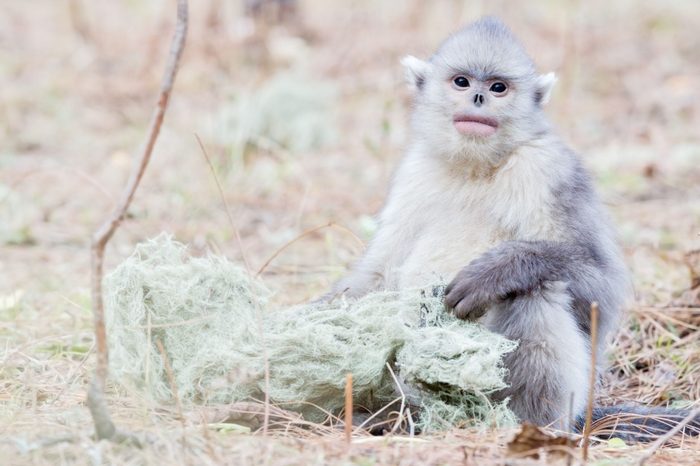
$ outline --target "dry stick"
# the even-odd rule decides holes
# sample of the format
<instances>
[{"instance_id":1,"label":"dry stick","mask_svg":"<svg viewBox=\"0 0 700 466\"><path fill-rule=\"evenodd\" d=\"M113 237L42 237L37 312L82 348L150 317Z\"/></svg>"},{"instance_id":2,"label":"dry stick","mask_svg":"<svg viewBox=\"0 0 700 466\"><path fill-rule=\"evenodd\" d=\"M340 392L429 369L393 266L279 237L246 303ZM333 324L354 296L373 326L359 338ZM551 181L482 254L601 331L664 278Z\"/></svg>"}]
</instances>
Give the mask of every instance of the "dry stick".
<instances>
[{"instance_id":1,"label":"dry stick","mask_svg":"<svg viewBox=\"0 0 700 466\"><path fill-rule=\"evenodd\" d=\"M407 407L406 410L407 418L409 426L409 435L410 437L414 437L415 433L415 425L410 408Z\"/></svg>"},{"instance_id":2,"label":"dry stick","mask_svg":"<svg viewBox=\"0 0 700 466\"><path fill-rule=\"evenodd\" d=\"M362 430L370 421L376 418L385 411L391 406L397 402L401 401L404 397L400 396L387 403L380 409L376 411L370 416L366 419L358 426L354 430L354 432L358 432Z\"/></svg>"},{"instance_id":3,"label":"dry stick","mask_svg":"<svg viewBox=\"0 0 700 466\"><path fill-rule=\"evenodd\" d=\"M396 422L391 431L392 434L395 433L400 426L402 422L406 403L406 397L400 382L399 381L389 363L387 361L386 365L400 393L401 397L401 403L398 416Z\"/></svg>"},{"instance_id":4,"label":"dry stick","mask_svg":"<svg viewBox=\"0 0 700 466\"><path fill-rule=\"evenodd\" d=\"M643 466L647 460L651 458L657 450L665 444L668 440L681 431L685 426L691 422L693 422L696 417L700 416L700 407L696 407L682 420L672 429L662 436L658 438L640 458L638 462L638 466Z\"/></svg>"},{"instance_id":5,"label":"dry stick","mask_svg":"<svg viewBox=\"0 0 700 466\"><path fill-rule=\"evenodd\" d=\"M348 373L346 376L345 395L345 424L344 426L346 443L350 445L352 438L353 407L353 394L352 390L353 382L352 373Z\"/></svg>"},{"instance_id":6,"label":"dry stick","mask_svg":"<svg viewBox=\"0 0 700 466\"><path fill-rule=\"evenodd\" d=\"M155 339L156 345L161 355L169 384L174 398L175 399L178 416L182 426L182 440L183 454L186 454L187 449L186 432L186 423L184 415L183 416L182 405L178 393L177 387L170 362L164 347L160 339Z\"/></svg>"},{"instance_id":7,"label":"dry stick","mask_svg":"<svg viewBox=\"0 0 700 466\"><path fill-rule=\"evenodd\" d=\"M269 355L265 339L263 322L261 315L261 311L258 300L255 300L256 310L256 322L259 330L260 340L263 344L262 348L264 367L264 386L265 390L264 397L264 411L263 434L266 436L268 432L270 416L270 372Z\"/></svg>"},{"instance_id":8,"label":"dry stick","mask_svg":"<svg viewBox=\"0 0 700 466\"><path fill-rule=\"evenodd\" d=\"M91 290L97 352L97 364L94 378L88 392L87 403L93 419L97 439L108 439L117 441L128 440L137 440L132 436L120 434L112 421L104 399L104 392L108 370L108 352L106 331L104 317L104 307L102 291L103 263L106 246L123 220L148 164L162 124L180 59L184 48L188 22L188 7L187 0L177 0L177 21L156 107L151 120L146 141L140 154L134 158L132 170L119 202L106 220L93 235L91 246Z\"/></svg>"},{"instance_id":9,"label":"dry stick","mask_svg":"<svg viewBox=\"0 0 700 466\"><path fill-rule=\"evenodd\" d=\"M247 272L251 276L251 270L242 242L239 230L236 226L229 206L226 200L223 189L213 164L198 134L194 134L214 178L231 227L235 235L238 247L244 263Z\"/></svg>"},{"instance_id":10,"label":"dry stick","mask_svg":"<svg viewBox=\"0 0 700 466\"><path fill-rule=\"evenodd\" d=\"M286 243L271 255L260 268L256 274L256 277L260 276L274 259L283 251L296 242L306 236L324 228L335 227L340 229L349 233L363 246L365 246L361 239L356 236L350 229L331 221L325 224L306 230L291 240Z\"/></svg>"},{"instance_id":11,"label":"dry stick","mask_svg":"<svg viewBox=\"0 0 700 466\"><path fill-rule=\"evenodd\" d=\"M9 196L12 191L28 179L43 172L49 172L49 174L53 175L57 172L66 172L71 173L82 179L92 186L104 196L113 206L116 201L110 192L101 185L89 174L78 168L57 164L59 165L34 167L32 169L14 177L13 182L9 184L9 188L11 188L4 197L0 198L0 204L2 204Z\"/></svg>"},{"instance_id":12,"label":"dry stick","mask_svg":"<svg viewBox=\"0 0 700 466\"><path fill-rule=\"evenodd\" d=\"M147 323L146 327L147 331L147 351L145 359L145 387L151 388L150 372L150 368L152 345L152 339L153 335L152 326L152 317L150 309L147 309Z\"/></svg>"},{"instance_id":13,"label":"dry stick","mask_svg":"<svg viewBox=\"0 0 700 466\"><path fill-rule=\"evenodd\" d=\"M598 329L598 318L599 310L597 302L591 302L591 353L590 376L586 415L584 430L583 445L583 460L587 462L592 421L593 407L596 378L597 373L596 368L597 339Z\"/></svg>"},{"instance_id":14,"label":"dry stick","mask_svg":"<svg viewBox=\"0 0 700 466\"><path fill-rule=\"evenodd\" d=\"M265 262L256 273L256 277L260 276L268 266L280 253L293 244L297 241L310 234L322 229L330 227L334 222L328 222L328 223L309 229L303 232L291 240L286 243L281 247L274 252Z\"/></svg>"}]
</instances>

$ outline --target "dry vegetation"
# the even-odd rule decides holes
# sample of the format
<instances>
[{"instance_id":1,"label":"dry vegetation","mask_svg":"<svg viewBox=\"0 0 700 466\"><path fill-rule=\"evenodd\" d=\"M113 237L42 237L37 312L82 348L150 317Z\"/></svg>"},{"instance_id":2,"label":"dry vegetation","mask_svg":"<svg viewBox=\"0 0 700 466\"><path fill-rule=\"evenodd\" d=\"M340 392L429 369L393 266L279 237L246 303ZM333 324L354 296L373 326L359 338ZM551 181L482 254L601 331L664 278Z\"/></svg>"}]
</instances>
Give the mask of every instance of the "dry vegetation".
<instances>
[{"instance_id":1,"label":"dry vegetation","mask_svg":"<svg viewBox=\"0 0 700 466\"><path fill-rule=\"evenodd\" d=\"M380 207L387 182L405 140L408 97L397 61L403 53L427 55L447 32L484 13L496 13L513 26L544 71L557 70L561 81L548 111L567 141L583 153L617 222L638 295L613 346L611 369L598 394L601 403L625 401L688 406L700 398L700 84L700 4L695 1L456 1L302 1L299 18L284 27L269 25L257 29L241 15L239 1L199 0L191 5L189 40L165 124L151 165L127 219L107 250L106 271L128 255L135 243L167 230L197 251L212 250L259 267L281 247L304 231L315 229L273 259L262 276L283 303L301 302L325 289L362 250L357 239L366 240L374 228L371 216ZM360 433L348 449L339 430L292 426L263 435L239 433L203 422L200 409L187 407L183 423L174 406L159 406L134 394L110 389L108 400L116 421L125 428L147 433L151 440L145 449L94 441L84 395L95 362L89 294L89 237L115 200L129 170L130 156L144 137L174 20L174 1L7 1L0 3L0 381L0 450L3 464L119 463L190 464L501 464L505 461L547 463L554 453L536 460L506 459L505 445L514 432L454 430L441 436L372 438ZM590 451L594 464L627 464L638 459L645 449L596 442ZM699 464L700 443L681 438L678 446L661 449L647 464ZM241 240L240 248L195 133L199 134L216 167Z\"/></svg>"}]
</instances>

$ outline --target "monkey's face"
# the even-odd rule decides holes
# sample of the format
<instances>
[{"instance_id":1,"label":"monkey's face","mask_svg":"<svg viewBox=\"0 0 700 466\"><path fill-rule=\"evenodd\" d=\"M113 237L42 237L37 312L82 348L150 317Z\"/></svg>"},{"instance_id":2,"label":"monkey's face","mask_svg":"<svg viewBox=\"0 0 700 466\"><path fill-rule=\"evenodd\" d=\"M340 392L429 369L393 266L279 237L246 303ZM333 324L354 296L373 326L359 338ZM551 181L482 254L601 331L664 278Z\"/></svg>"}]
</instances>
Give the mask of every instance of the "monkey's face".
<instances>
[{"instance_id":1,"label":"monkey's face","mask_svg":"<svg viewBox=\"0 0 700 466\"><path fill-rule=\"evenodd\" d=\"M416 136L427 142L434 151L447 157L495 163L512 153L514 148L537 135L546 123L541 109L555 80L553 74L538 77L533 63L522 47L503 24L493 19L484 19L449 37L428 62L409 56L401 60L406 69L406 77L416 93L413 120L413 131Z\"/></svg>"},{"instance_id":2,"label":"monkey's face","mask_svg":"<svg viewBox=\"0 0 700 466\"><path fill-rule=\"evenodd\" d=\"M512 100L513 94L509 95L509 83L504 79L496 77L482 81L477 79L472 76L460 73L452 77L445 94L448 99L452 101L454 109L452 119L455 130L463 136L478 138L486 138L493 137L498 130L501 123L499 116L503 113L503 109L508 106L508 102Z\"/></svg>"},{"instance_id":3,"label":"monkey's face","mask_svg":"<svg viewBox=\"0 0 700 466\"><path fill-rule=\"evenodd\" d=\"M534 133L534 127L540 119L539 104L536 100L537 91L536 76L509 75L505 72L486 72L477 68L448 66L433 61L416 91L414 115L414 131L420 132L419 136L430 141L431 145L450 158L480 160L495 163Z\"/></svg>"}]
</instances>

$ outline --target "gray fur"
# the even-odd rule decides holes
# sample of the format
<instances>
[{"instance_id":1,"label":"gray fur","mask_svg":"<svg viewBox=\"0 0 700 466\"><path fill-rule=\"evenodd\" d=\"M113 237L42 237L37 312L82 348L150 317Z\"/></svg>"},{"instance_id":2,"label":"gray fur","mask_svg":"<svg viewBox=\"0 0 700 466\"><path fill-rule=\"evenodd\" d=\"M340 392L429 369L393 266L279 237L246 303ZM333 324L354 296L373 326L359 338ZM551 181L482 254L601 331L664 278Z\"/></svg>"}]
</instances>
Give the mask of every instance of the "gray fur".
<instances>
[{"instance_id":1,"label":"gray fur","mask_svg":"<svg viewBox=\"0 0 700 466\"><path fill-rule=\"evenodd\" d=\"M459 273L446 289L445 304L454 309L456 317L474 320L480 318L494 304L510 302L523 296L533 296L548 282L566 282L569 295L588 298L588 308L598 294L605 278L596 258L585 245L548 241L506 241L485 253L473 261ZM589 312L582 316L576 315L578 324L581 330L590 333Z\"/></svg>"},{"instance_id":2,"label":"gray fur","mask_svg":"<svg viewBox=\"0 0 700 466\"><path fill-rule=\"evenodd\" d=\"M567 378L578 380L586 377L588 370L587 361L562 360L561 350L563 345L574 345L578 342L568 341L575 332L576 324L569 313L571 298L567 291L567 283L558 281L545 281L535 289L493 306L484 322L491 330L496 331L511 339L519 341L519 346L514 352L505 356L504 363L509 370L506 380L508 387L494 395L495 399L510 399L509 407L522 418L539 425L545 425L555 421L560 428L566 425L571 394L580 402L585 395L585 387L578 387ZM586 346L584 342L579 341L577 351L585 351Z\"/></svg>"},{"instance_id":3,"label":"gray fur","mask_svg":"<svg viewBox=\"0 0 700 466\"><path fill-rule=\"evenodd\" d=\"M521 419L541 424L556 422L565 425L572 393L574 397L574 416L583 410L590 372L590 305L593 300L600 303L599 352L603 350L606 336L614 329L629 289L628 277L605 212L578 157L553 133L542 109L548 99L555 79L551 74L539 76L521 44L500 21L487 17L450 36L428 61L405 57L406 76L415 93L409 148L395 176L387 202L380 216L380 229L351 273L336 284L330 296L341 293L353 298L374 290L429 284L430 277L451 279L444 302L462 319L477 319L493 330L520 341L520 347L506 359L510 387L496 396L510 399L510 407ZM452 121L456 111L498 121L497 131L488 137L460 133ZM490 83L497 79L510 85L506 96L488 93ZM456 74L470 77L469 89L454 89L450 82ZM474 105L476 92L484 95L483 104Z\"/></svg>"},{"instance_id":4,"label":"gray fur","mask_svg":"<svg viewBox=\"0 0 700 466\"><path fill-rule=\"evenodd\" d=\"M661 407L648 407L631 405L623 406L594 407L592 417L594 424L593 436L603 439L619 438L627 442L650 442L656 440L690 415L690 410L684 409L676 409ZM696 416L680 430L679 436L694 437L700 436L700 416ZM579 416L575 421L575 431L584 432L585 416Z\"/></svg>"}]
</instances>

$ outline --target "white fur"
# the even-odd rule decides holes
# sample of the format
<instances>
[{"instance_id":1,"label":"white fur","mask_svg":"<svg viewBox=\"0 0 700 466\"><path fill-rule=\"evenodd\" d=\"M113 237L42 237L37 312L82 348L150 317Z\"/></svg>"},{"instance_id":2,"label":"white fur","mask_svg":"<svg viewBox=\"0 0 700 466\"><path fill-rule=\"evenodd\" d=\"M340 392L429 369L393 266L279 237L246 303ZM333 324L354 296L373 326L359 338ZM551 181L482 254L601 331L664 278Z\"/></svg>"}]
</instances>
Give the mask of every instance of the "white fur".
<instances>
[{"instance_id":1,"label":"white fur","mask_svg":"<svg viewBox=\"0 0 700 466\"><path fill-rule=\"evenodd\" d=\"M501 22L486 18L449 37L427 63L412 56L403 58L407 79L416 91L409 148L397 172L386 204L380 215L380 227L365 254L347 277L337 283L333 292L357 297L377 289L399 289L452 281L461 269L487 251L508 240L534 241L539 240L591 244L608 263L605 283L611 290L591 278L588 287L607 300L605 313L601 315L600 334L605 335L612 327L621 303L613 288L621 288L626 280L623 266L617 255L617 248L597 200L589 195L578 202L562 202L562 188L569 196L577 193L574 181L583 180L578 159L552 132L541 107L549 100L556 78L553 73L538 76L533 63L519 43ZM483 322L494 330L521 341L521 348L505 363L514 375L510 394L514 411L530 421L544 423L560 420L568 413L569 397L574 393L573 415L581 414L589 381L589 350L581 331L566 283L546 283L543 288L487 310ZM498 130L488 138L465 136L454 128L455 115L467 115L496 120ZM506 94L488 93L494 80L508 82ZM469 76L469 86L454 86L454 75ZM594 219L596 229L582 230L580 219ZM486 96L480 105L476 105L476 95Z\"/></svg>"},{"instance_id":2,"label":"white fur","mask_svg":"<svg viewBox=\"0 0 700 466\"><path fill-rule=\"evenodd\" d=\"M536 84L538 88L541 95L540 105L545 105L549 102L553 88L558 80L555 73L551 72L544 75L538 76Z\"/></svg>"},{"instance_id":3,"label":"white fur","mask_svg":"<svg viewBox=\"0 0 700 466\"><path fill-rule=\"evenodd\" d=\"M424 80L430 69L430 65L429 63L411 55L407 55L401 59L401 64L404 68L405 78L410 87L417 88L419 81Z\"/></svg>"},{"instance_id":4,"label":"white fur","mask_svg":"<svg viewBox=\"0 0 700 466\"><path fill-rule=\"evenodd\" d=\"M470 177L459 167L425 154L418 147L408 153L397 172L389 199L380 216L380 231L372 242L363 260L367 268L379 267L381 277L377 277L371 288L397 289L430 285L440 281L449 281L463 267L479 255L502 241L513 239L531 240L561 238L564 234L550 209L554 183L572 169L566 156L548 150L544 147L523 146L491 174Z\"/></svg>"}]
</instances>

